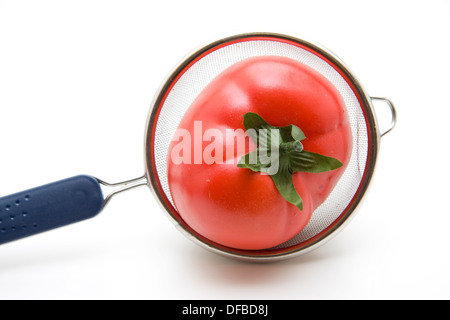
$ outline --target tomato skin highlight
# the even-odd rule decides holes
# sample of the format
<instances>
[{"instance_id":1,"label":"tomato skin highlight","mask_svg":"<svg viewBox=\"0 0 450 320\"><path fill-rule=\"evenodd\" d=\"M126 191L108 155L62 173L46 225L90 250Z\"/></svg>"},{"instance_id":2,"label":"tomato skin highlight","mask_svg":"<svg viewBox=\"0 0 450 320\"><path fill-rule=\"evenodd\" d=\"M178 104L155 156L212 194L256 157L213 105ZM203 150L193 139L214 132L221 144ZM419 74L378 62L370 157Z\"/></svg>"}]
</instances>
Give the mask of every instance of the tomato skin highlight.
<instances>
[{"instance_id":1,"label":"tomato skin highlight","mask_svg":"<svg viewBox=\"0 0 450 320\"><path fill-rule=\"evenodd\" d=\"M223 140L222 163L195 163L195 153L192 149L189 163L176 164L170 159L172 150L179 141L173 141L169 149L168 170L168 181L173 201L182 219L197 232L212 241L228 247L247 250L257 250L271 248L286 242L300 232L308 223L315 209L326 200L346 168L352 152L352 134L344 102L335 87L323 76L307 66L288 58L271 56L247 59L235 64L216 77L201 93L187 111L178 128L186 130L193 138L195 134L203 136L207 130L214 129L227 136L227 130L242 129L241 138L244 134L243 115L248 112L257 113L273 126L297 125L305 133L306 139L302 141L305 150L336 158L344 165L340 169L321 173L297 172L293 174L294 187L304 200L302 212L283 198L269 176L236 166L240 158L257 147L247 138L249 142L243 150L234 147L232 153L226 151L233 141ZM201 144L202 153L208 146L208 141ZM201 132L194 124L201 120Z\"/></svg>"}]
</instances>

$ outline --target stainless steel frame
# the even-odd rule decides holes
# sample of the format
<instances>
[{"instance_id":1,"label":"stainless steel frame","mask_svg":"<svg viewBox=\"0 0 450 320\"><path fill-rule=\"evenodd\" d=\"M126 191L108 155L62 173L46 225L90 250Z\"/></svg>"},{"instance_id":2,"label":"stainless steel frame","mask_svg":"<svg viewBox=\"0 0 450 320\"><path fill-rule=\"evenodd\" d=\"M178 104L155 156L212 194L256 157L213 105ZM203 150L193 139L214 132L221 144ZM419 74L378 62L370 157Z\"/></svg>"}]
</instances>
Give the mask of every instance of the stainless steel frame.
<instances>
[{"instance_id":1,"label":"stainless steel frame","mask_svg":"<svg viewBox=\"0 0 450 320\"><path fill-rule=\"evenodd\" d=\"M271 33L246 33L223 38L201 47L189 55L171 72L158 91L152 104L152 109L147 120L145 146L146 178L157 200L169 218L181 232L200 246L220 255L245 261L260 262L275 261L298 256L309 252L323 245L335 236L347 225L358 209L369 187L375 169L381 136L385 135L394 128L396 121L396 114L394 106L387 98L373 98L368 95L358 80L345 64L334 54L321 46L305 40L281 34ZM308 48L326 59L338 69L340 73L348 79L358 97L366 118L369 140L368 158L365 175L356 194L350 204L333 225L309 241L283 249L255 251L239 250L225 247L209 241L191 229L174 213L174 208L169 205L165 199L165 195L160 192L158 182L158 175L153 168L152 132L157 122L158 109L167 91L180 73L191 63L204 53L218 46L237 40L258 37L268 37L276 39L284 39ZM381 133L376 118L372 103L373 99L384 100L392 110L392 122L389 129ZM142 184L141 178L138 183Z\"/></svg>"}]
</instances>

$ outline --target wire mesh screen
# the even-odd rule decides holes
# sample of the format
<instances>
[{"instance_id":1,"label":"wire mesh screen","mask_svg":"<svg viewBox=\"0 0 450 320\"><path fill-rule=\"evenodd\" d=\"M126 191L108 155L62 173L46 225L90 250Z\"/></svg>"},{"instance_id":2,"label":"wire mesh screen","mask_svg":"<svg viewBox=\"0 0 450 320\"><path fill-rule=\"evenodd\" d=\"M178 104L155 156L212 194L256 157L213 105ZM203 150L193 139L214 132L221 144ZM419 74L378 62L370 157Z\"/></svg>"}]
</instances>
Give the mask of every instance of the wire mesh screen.
<instances>
[{"instance_id":1,"label":"wire mesh screen","mask_svg":"<svg viewBox=\"0 0 450 320\"><path fill-rule=\"evenodd\" d=\"M280 56L290 58L307 65L323 75L334 85L341 95L347 108L353 135L353 148L350 162L340 180L325 202L316 209L308 225L296 237L276 248L282 248L297 244L309 239L322 231L335 221L349 204L360 185L367 161L368 151L368 132L365 118L357 97L347 82L329 63L313 53L298 46L289 43L272 40L249 39L240 42L222 46L202 57L187 69L176 81L164 101L157 119L153 154L158 177L163 190L170 203L174 206L167 179L167 166L169 146L177 128L185 113L204 88L223 71L232 65L247 58L259 56Z\"/></svg>"}]
</instances>

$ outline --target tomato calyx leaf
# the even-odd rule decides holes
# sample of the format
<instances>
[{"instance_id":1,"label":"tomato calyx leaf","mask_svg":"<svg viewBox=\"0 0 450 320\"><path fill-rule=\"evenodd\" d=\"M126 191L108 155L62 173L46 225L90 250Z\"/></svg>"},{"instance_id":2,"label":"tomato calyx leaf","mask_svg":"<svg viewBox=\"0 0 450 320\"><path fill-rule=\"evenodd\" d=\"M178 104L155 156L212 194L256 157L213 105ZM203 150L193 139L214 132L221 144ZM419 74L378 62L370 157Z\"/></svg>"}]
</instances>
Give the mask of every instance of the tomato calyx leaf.
<instances>
[{"instance_id":1,"label":"tomato calyx leaf","mask_svg":"<svg viewBox=\"0 0 450 320\"><path fill-rule=\"evenodd\" d=\"M246 113L244 116L244 126L248 134L257 145L257 149L243 156L240 160L237 166L240 168L246 168L256 172L270 175L276 187L285 200L294 205L300 210L303 210L303 200L295 188L293 181L293 174L297 172L303 172L318 173L335 170L344 165L337 159L316 153L305 151L301 141L307 138L300 128L294 125L290 125L282 127L275 127L266 122L262 117L255 113Z\"/></svg>"}]
</instances>

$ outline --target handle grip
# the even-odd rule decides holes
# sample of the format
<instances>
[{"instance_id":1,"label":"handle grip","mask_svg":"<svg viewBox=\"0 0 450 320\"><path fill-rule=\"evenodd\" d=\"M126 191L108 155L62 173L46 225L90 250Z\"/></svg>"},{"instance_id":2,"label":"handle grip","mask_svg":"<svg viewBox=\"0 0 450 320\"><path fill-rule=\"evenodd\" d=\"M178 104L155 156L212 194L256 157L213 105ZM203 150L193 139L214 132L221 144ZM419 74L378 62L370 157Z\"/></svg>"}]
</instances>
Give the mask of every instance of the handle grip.
<instances>
[{"instance_id":1,"label":"handle grip","mask_svg":"<svg viewBox=\"0 0 450 320\"><path fill-rule=\"evenodd\" d=\"M100 185L96 179L90 176L82 176L74 177L18 193L0 198L0 245L12 241L27 237L94 217L102 210L104 200Z\"/></svg>"}]
</instances>

